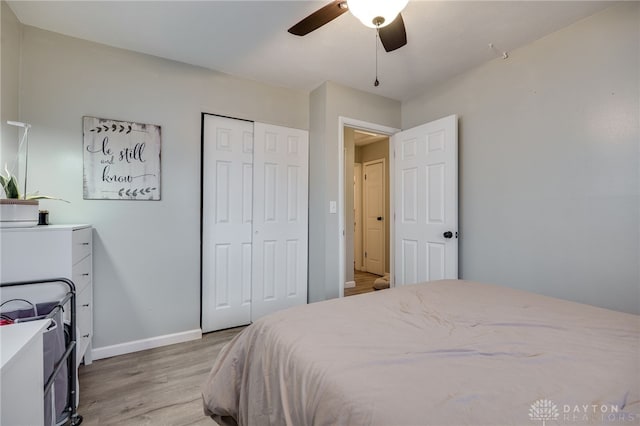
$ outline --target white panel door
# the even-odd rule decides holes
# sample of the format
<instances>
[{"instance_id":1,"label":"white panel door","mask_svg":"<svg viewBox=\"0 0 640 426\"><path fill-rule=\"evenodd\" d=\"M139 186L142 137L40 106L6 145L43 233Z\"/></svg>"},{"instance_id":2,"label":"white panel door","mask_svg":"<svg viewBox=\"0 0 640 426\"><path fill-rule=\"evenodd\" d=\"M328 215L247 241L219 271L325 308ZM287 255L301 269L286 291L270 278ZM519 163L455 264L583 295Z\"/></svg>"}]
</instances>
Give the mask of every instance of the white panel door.
<instances>
[{"instance_id":1,"label":"white panel door","mask_svg":"<svg viewBox=\"0 0 640 426\"><path fill-rule=\"evenodd\" d=\"M395 170L394 174L395 198L394 208L395 226L394 246L395 254L395 265L394 272L396 286L440 279L458 279L458 181L457 116L454 115L395 134L392 138L395 155Z\"/></svg>"},{"instance_id":2,"label":"white panel door","mask_svg":"<svg viewBox=\"0 0 640 426\"><path fill-rule=\"evenodd\" d=\"M251 318L252 198L253 172L253 123L244 121L209 115L204 115L203 134L203 202L202 235L202 330L206 332L237 326L250 323Z\"/></svg>"},{"instance_id":3,"label":"white panel door","mask_svg":"<svg viewBox=\"0 0 640 426\"><path fill-rule=\"evenodd\" d=\"M384 159L364 163L363 199L364 209L364 268L367 272L379 275L384 275L385 263L385 229L384 222L385 200L385 187L384 183L385 177L385 164Z\"/></svg>"},{"instance_id":4,"label":"white panel door","mask_svg":"<svg viewBox=\"0 0 640 426\"><path fill-rule=\"evenodd\" d=\"M304 131L259 123L255 123L254 166L253 276L251 317L253 321L267 314L284 308L307 303L308 212L308 132Z\"/></svg>"},{"instance_id":5,"label":"white panel door","mask_svg":"<svg viewBox=\"0 0 640 426\"><path fill-rule=\"evenodd\" d=\"M363 243L362 220L362 163L354 163L354 270L363 270Z\"/></svg>"}]
</instances>

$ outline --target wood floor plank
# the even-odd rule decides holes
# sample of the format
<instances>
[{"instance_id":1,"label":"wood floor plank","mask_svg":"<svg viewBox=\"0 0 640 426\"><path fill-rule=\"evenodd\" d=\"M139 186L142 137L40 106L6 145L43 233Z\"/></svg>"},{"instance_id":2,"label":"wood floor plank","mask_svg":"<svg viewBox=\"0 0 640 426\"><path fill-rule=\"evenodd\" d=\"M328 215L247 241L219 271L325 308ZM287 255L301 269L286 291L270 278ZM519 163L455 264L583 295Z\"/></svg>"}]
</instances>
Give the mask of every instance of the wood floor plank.
<instances>
[{"instance_id":1,"label":"wood floor plank","mask_svg":"<svg viewBox=\"0 0 640 426\"><path fill-rule=\"evenodd\" d=\"M244 327L205 334L202 339L96 361L87 366L81 366L79 371L80 389L80 404L77 412L84 417L83 425L216 425L213 421L203 414L201 394L202 385L208 374L217 355L224 345L239 333Z\"/></svg>"},{"instance_id":2,"label":"wood floor plank","mask_svg":"<svg viewBox=\"0 0 640 426\"><path fill-rule=\"evenodd\" d=\"M380 276L373 274L356 270L354 272L354 281L356 282L356 286L352 288L345 288L344 293L345 296L350 296L375 291L373 287L375 279L380 278Z\"/></svg>"}]
</instances>

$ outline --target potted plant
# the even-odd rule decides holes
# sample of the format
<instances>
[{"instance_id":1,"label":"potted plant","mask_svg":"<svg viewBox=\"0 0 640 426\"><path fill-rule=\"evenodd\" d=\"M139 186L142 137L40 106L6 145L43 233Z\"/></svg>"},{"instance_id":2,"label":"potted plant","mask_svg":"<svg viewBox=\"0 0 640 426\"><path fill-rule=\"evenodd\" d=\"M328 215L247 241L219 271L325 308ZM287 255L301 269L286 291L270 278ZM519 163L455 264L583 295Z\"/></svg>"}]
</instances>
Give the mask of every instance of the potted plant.
<instances>
[{"instance_id":1,"label":"potted plant","mask_svg":"<svg viewBox=\"0 0 640 426\"><path fill-rule=\"evenodd\" d=\"M18 154L23 145L26 144L25 155L25 173L24 194L20 193L17 177L11 173L5 164L5 174L0 174L0 228L13 227L30 227L38 224L39 208L39 199L56 199L67 202L68 201L48 196L40 195L38 193L30 194L26 194L27 165L28 145L26 143L28 131L31 126L26 123L8 121L7 123L11 125L24 128L24 132L18 148Z\"/></svg>"}]
</instances>

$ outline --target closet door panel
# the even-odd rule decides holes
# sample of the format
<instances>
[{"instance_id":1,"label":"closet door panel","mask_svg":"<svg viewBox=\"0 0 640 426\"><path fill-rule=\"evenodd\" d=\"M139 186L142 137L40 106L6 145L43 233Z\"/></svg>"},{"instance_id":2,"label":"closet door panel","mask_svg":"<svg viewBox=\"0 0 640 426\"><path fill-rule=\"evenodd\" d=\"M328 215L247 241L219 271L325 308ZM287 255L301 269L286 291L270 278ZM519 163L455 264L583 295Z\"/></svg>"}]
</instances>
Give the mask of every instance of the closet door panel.
<instances>
[{"instance_id":1,"label":"closet door panel","mask_svg":"<svg viewBox=\"0 0 640 426\"><path fill-rule=\"evenodd\" d=\"M207 332L250 323L251 307L252 220L253 200L253 123L215 116L206 115L204 119L203 148L202 288L202 329Z\"/></svg>"},{"instance_id":2,"label":"closet door panel","mask_svg":"<svg viewBox=\"0 0 640 426\"><path fill-rule=\"evenodd\" d=\"M252 321L271 312L297 305L307 303L308 221L308 132L305 131L260 123L254 123L254 196L252 300L251 315Z\"/></svg>"}]
</instances>

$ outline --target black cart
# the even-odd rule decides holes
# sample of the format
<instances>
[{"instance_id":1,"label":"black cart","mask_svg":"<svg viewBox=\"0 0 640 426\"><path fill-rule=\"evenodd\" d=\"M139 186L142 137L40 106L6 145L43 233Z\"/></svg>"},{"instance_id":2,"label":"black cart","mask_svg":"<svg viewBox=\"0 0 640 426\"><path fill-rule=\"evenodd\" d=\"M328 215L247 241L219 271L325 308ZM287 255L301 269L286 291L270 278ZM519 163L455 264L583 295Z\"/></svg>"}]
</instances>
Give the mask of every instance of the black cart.
<instances>
[{"instance_id":1,"label":"black cart","mask_svg":"<svg viewBox=\"0 0 640 426\"><path fill-rule=\"evenodd\" d=\"M80 425L83 419L77 412L76 399L77 394L75 373L76 365L76 292L74 283L70 280L65 278L48 279L28 281L0 283L0 288L6 289L13 288L8 292L12 297L0 303L0 312L2 319L6 322L22 322L43 319L51 319L51 323L43 335L43 359L45 383L44 388L44 401L45 425L56 425L69 424L73 426ZM61 299L47 302L34 302L28 297L29 292L21 292L19 287L45 285L62 285L64 295ZM70 312L66 323L63 314L66 304L70 305Z\"/></svg>"}]
</instances>

